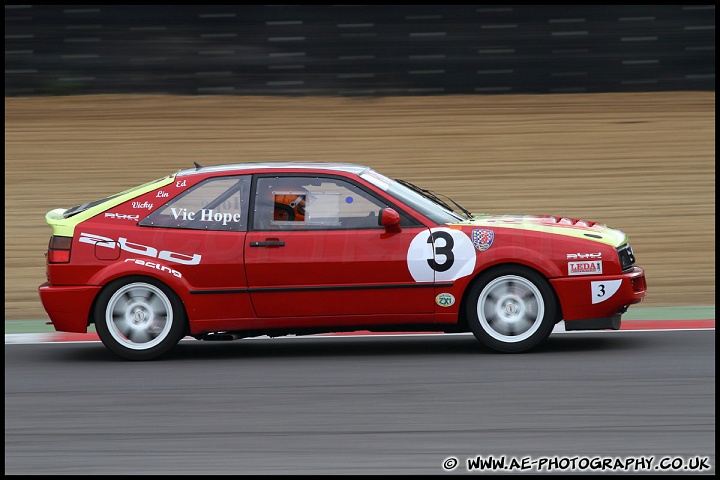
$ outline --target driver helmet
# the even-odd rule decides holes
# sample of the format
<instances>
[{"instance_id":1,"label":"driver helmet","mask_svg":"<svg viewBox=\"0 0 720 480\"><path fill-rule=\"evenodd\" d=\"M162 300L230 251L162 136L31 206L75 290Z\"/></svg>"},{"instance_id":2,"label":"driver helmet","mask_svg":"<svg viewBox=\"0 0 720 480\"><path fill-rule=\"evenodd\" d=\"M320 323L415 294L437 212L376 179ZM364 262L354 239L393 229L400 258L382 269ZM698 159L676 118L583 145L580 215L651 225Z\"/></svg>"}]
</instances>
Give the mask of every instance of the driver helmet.
<instances>
[{"instance_id":1,"label":"driver helmet","mask_svg":"<svg viewBox=\"0 0 720 480\"><path fill-rule=\"evenodd\" d=\"M305 194L301 193L274 193L274 221L290 221L305 222Z\"/></svg>"}]
</instances>

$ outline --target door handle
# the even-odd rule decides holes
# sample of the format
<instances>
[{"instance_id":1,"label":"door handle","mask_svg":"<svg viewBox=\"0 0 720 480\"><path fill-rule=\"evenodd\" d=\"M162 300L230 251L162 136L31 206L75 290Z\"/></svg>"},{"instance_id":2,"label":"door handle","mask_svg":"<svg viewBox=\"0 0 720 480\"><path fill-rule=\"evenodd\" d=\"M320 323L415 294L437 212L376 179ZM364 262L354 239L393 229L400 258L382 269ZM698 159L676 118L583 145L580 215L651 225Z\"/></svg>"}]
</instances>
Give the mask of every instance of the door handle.
<instances>
[{"instance_id":1,"label":"door handle","mask_svg":"<svg viewBox=\"0 0 720 480\"><path fill-rule=\"evenodd\" d=\"M253 247L277 247L284 246L285 242L281 240L267 240L265 241L256 241L250 242L250 246Z\"/></svg>"}]
</instances>

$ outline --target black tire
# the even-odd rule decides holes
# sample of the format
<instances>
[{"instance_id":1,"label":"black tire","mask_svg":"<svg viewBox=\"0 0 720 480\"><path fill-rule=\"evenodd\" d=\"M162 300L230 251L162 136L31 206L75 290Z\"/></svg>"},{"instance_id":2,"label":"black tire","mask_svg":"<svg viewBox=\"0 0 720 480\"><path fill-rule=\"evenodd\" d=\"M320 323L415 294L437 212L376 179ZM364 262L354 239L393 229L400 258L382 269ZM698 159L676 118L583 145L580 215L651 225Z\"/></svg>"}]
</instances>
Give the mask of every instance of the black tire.
<instances>
[{"instance_id":1,"label":"black tire","mask_svg":"<svg viewBox=\"0 0 720 480\"><path fill-rule=\"evenodd\" d=\"M554 291L546 279L535 271L525 267L508 265L496 268L481 276L471 287L467 298L466 309L467 321L475 337L483 344L499 352L516 353L527 351L544 341L550 334L554 326L560 319L560 310Z\"/></svg>"},{"instance_id":2,"label":"black tire","mask_svg":"<svg viewBox=\"0 0 720 480\"><path fill-rule=\"evenodd\" d=\"M178 297L169 287L154 279L146 277L126 277L108 284L99 295L94 310L94 317L96 330L101 340L110 351L128 360L149 360L157 358L169 352L186 334L186 317L184 308Z\"/></svg>"}]
</instances>

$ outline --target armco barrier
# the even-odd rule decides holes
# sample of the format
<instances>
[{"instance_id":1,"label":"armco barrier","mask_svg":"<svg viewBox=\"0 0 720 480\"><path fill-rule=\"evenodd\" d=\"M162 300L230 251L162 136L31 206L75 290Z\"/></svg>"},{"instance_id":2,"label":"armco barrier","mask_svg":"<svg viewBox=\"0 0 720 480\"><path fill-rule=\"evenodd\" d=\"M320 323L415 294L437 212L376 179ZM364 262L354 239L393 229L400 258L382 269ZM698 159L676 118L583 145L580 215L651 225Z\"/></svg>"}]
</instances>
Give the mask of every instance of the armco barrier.
<instances>
[{"instance_id":1,"label":"armco barrier","mask_svg":"<svg viewBox=\"0 0 720 480\"><path fill-rule=\"evenodd\" d=\"M715 5L699 5L337 5L5 5L5 96L65 95L111 93L278 95L349 95L524 94L715 90Z\"/></svg>"}]
</instances>

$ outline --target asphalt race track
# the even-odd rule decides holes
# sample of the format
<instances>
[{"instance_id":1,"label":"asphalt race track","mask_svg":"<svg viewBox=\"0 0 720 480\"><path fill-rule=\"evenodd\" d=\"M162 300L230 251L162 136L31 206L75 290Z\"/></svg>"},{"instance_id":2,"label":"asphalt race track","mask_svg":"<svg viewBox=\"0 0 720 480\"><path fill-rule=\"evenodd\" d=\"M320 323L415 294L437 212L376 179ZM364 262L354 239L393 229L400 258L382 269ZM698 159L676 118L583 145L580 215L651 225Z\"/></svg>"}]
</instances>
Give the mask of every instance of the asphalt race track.
<instances>
[{"instance_id":1,"label":"asphalt race track","mask_svg":"<svg viewBox=\"0 0 720 480\"><path fill-rule=\"evenodd\" d=\"M225 343L182 341L170 357L162 361L135 363L116 359L99 342L5 345L5 474L400 474L491 473L467 466L479 457L544 467L550 473L569 473L573 463L580 473L715 473L715 330L700 330L555 333L541 350L523 355L502 355L485 349L469 335L436 335L251 339ZM529 473L521 467L494 473Z\"/></svg>"}]
</instances>

